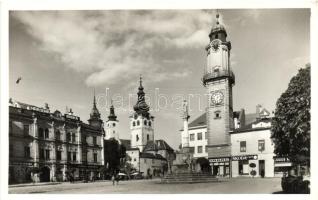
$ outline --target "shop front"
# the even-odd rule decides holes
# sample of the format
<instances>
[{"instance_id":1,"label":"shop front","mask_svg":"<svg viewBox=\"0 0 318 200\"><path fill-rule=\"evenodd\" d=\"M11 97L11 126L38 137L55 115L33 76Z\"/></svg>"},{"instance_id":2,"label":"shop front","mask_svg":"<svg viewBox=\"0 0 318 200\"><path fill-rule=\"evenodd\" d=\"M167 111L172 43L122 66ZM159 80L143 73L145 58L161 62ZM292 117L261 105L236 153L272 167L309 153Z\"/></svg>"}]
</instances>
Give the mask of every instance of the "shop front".
<instances>
[{"instance_id":1,"label":"shop front","mask_svg":"<svg viewBox=\"0 0 318 200\"><path fill-rule=\"evenodd\" d=\"M209 158L209 162L211 167L212 175L216 176L225 177L230 177L230 157L212 157L214 158Z\"/></svg>"},{"instance_id":2,"label":"shop front","mask_svg":"<svg viewBox=\"0 0 318 200\"><path fill-rule=\"evenodd\" d=\"M265 161L263 160L259 160L258 162L258 155L254 154L252 155L244 155L232 156L231 161L232 159L232 177L243 176L252 176L253 172L251 171L255 171L255 175L258 176L260 175L260 171L262 171L263 170L265 174ZM253 163L255 164L250 164Z\"/></svg>"},{"instance_id":3,"label":"shop front","mask_svg":"<svg viewBox=\"0 0 318 200\"><path fill-rule=\"evenodd\" d=\"M275 177L281 177L286 173L292 168L292 164L290 160L288 159L290 158L284 157L275 157L277 156L273 157L274 161L274 173Z\"/></svg>"}]
</instances>

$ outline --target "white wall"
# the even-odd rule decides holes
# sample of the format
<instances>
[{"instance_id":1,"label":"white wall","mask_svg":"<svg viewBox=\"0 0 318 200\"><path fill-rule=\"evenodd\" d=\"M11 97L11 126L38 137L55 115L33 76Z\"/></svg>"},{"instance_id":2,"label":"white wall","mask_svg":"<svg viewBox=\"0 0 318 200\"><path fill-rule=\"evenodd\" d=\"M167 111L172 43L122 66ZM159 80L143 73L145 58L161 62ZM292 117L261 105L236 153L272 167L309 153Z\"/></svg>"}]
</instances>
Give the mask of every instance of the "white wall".
<instances>
[{"instance_id":1,"label":"white wall","mask_svg":"<svg viewBox=\"0 0 318 200\"><path fill-rule=\"evenodd\" d=\"M207 138L205 138L205 132L207 132L207 129L205 128L199 128L201 129L197 129L189 130L189 147L194 147L194 154L193 156L197 158L198 157L207 157L208 155L208 153L204 150L206 150L205 148L207 144ZM197 134L201 132L202 134L202 140L197 140ZM198 147L198 146L202 146L202 153L197 153ZM193 134L194 134L194 141L191 141L190 139L190 135Z\"/></svg>"},{"instance_id":2,"label":"white wall","mask_svg":"<svg viewBox=\"0 0 318 200\"><path fill-rule=\"evenodd\" d=\"M259 159L255 160L249 160L249 163L254 163L257 165L254 169L258 175L256 176L260 176L259 167L259 160L265 160L265 176L268 177L273 177L274 175L274 162L273 158L274 154L274 146L270 138L271 134L269 129L265 129L267 130L256 131L252 131L239 133L231 134L232 154L232 156L243 155L252 155L257 154ZM234 177L239 176L238 171L238 161L232 161L232 176ZM265 150L261 152L261 151L258 150L258 140L265 140ZM240 152L240 141L246 141L246 152ZM249 172L253 169L249 168Z\"/></svg>"}]
</instances>

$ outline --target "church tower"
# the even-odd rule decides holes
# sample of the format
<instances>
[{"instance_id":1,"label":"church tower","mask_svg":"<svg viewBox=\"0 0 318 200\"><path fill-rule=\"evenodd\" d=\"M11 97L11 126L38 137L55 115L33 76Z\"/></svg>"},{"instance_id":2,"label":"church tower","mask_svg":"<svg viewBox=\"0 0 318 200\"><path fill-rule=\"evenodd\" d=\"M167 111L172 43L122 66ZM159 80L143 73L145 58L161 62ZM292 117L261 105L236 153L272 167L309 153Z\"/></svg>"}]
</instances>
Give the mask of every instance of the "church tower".
<instances>
[{"instance_id":1,"label":"church tower","mask_svg":"<svg viewBox=\"0 0 318 200\"><path fill-rule=\"evenodd\" d=\"M228 37L224 26L219 23L219 15L217 12L216 19L216 24L213 26L209 35L210 41L206 48L207 54L207 63L203 78L203 83L207 91L208 97L208 101L206 113L207 113L207 120L208 156L209 158L216 157L230 157L231 152L229 131L234 127L233 118L233 111L232 88L235 82L235 77L230 67L230 57L231 43L225 39Z\"/></svg>"},{"instance_id":2,"label":"church tower","mask_svg":"<svg viewBox=\"0 0 318 200\"><path fill-rule=\"evenodd\" d=\"M154 117L150 115L149 111L149 107L146 103L145 100L145 96L144 89L142 85L142 79L140 76L140 85L138 89L138 94L137 92L138 97L136 105L134 107L134 111L135 111L130 118L131 140L131 147L134 148L139 148L140 151L144 151L143 150L146 145L148 141L154 141L154 128L153 130L154 122Z\"/></svg>"},{"instance_id":3,"label":"church tower","mask_svg":"<svg viewBox=\"0 0 318 200\"><path fill-rule=\"evenodd\" d=\"M105 130L106 134L105 135L105 139L108 140L111 138L113 138L117 140L117 141L121 141L119 140L118 123L117 116L115 114L115 110L113 105L111 102L109 117L108 115L108 120L106 122Z\"/></svg>"},{"instance_id":4,"label":"church tower","mask_svg":"<svg viewBox=\"0 0 318 200\"><path fill-rule=\"evenodd\" d=\"M95 90L94 92L93 107L91 112L90 115L90 119L88 121L91 126L98 128L102 128L103 124L103 120L102 122L101 117L96 105L96 103Z\"/></svg>"}]
</instances>

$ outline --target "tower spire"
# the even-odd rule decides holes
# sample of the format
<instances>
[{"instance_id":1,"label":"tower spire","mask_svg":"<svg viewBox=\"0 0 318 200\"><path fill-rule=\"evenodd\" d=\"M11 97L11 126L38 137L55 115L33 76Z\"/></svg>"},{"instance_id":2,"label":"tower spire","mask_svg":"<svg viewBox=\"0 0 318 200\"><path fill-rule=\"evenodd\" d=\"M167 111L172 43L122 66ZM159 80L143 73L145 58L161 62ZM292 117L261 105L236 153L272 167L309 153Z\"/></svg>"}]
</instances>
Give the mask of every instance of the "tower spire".
<instances>
[{"instance_id":1,"label":"tower spire","mask_svg":"<svg viewBox=\"0 0 318 200\"><path fill-rule=\"evenodd\" d=\"M216 13L216 24L219 24L219 13L217 8Z\"/></svg>"},{"instance_id":2,"label":"tower spire","mask_svg":"<svg viewBox=\"0 0 318 200\"><path fill-rule=\"evenodd\" d=\"M91 119L94 118L98 118L98 119L100 118L100 114L97 108L96 97L95 93L95 89L94 87L93 94L93 107L90 115Z\"/></svg>"},{"instance_id":3,"label":"tower spire","mask_svg":"<svg viewBox=\"0 0 318 200\"><path fill-rule=\"evenodd\" d=\"M111 121L116 121L117 120L117 116L115 114L115 110L113 104L113 100L111 99L110 113L108 117L108 120Z\"/></svg>"},{"instance_id":4,"label":"tower spire","mask_svg":"<svg viewBox=\"0 0 318 200\"><path fill-rule=\"evenodd\" d=\"M141 114L148 115L149 107L146 103L145 100L145 94L143 90L144 90L143 86L142 85L142 77L140 74L140 81L139 79L140 85L138 89L138 94L137 92L138 97L136 105L135 104L134 109L139 115L139 113Z\"/></svg>"},{"instance_id":5,"label":"tower spire","mask_svg":"<svg viewBox=\"0 0 318 200\"><path fill-rule=\"evenodd\" d=\"M94 87L93 96L94 96L93 99L93 107L96 108L96 100L95 89Z\"/></svg>"}]
</instances>

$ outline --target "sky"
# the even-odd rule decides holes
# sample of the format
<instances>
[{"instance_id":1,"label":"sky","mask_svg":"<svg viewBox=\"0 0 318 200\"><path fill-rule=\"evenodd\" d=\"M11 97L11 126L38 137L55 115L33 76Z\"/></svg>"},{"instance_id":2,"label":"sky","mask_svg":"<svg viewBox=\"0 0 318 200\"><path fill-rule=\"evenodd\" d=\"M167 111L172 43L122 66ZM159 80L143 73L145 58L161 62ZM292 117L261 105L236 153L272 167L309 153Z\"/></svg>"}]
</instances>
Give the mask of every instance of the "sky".
<instances>
[{"instance_id":1,"label":"sky","mask_svg":"<svg viewBox=\"0 0 318 200\"><path fill-rule=\"evenodd\" d=\"M129 117L132 113L132 108L135 103L141 73L148 102L151 107L151 114L155 116L155 139L165 139L174 149L181 143L180 130L182 126L181 111L181 104L183 97L189 101L190 109L190 122L204 112L207 100L201 80L206 62L206 54L205 47L209 42L208 34L215 23L215 10L109 10L107 11L11 11L9 17L9 95L15 100L41 107L47 102L53 112L57 109L63 112L68 108L72 108L74 114L80 117L83 122L87 122L92 107L93 95L95 89L99 111L105 122L109 113L110 98L112 99L118 116L120 137L126 139L130 138L129 125ZM297 74L298 70L310 61L310 9L220 9L220 22L225 26L228 35L227 40L232 42L231 59L231 67L236 77L236 82L233 88L233 98L234 110L245 109L246 113L254 113L257 103L271 111L275 110L275 104L281 93L286 90L290 79ZM20 83L16 84L17 77L22 77Z\"/></svg>"}]
</instances>

